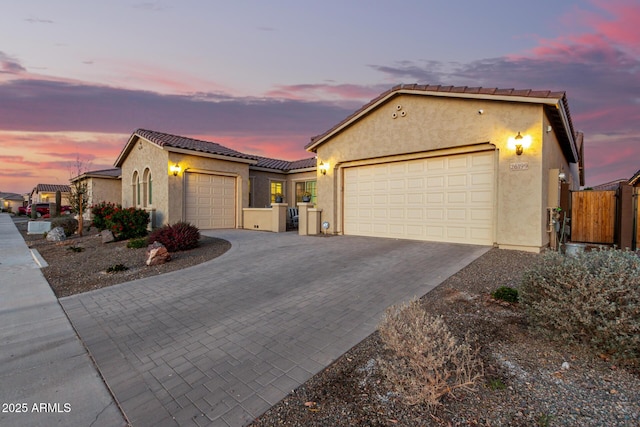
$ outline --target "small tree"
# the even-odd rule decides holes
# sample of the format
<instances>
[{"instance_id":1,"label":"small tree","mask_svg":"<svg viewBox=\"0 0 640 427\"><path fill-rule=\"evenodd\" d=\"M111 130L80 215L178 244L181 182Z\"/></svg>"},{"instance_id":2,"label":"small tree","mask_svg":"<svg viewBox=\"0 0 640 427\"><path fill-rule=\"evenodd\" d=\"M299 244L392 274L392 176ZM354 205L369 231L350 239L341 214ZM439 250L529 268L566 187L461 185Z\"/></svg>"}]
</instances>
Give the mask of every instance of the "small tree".
<instances>
[{"instance_id":1,"label":"small tree","mask_svg":"<svg viewBox=\"0 0 640 427\"><path fill-rule=\"evenodd\" d=\"M79 236L83 236L83 215L87 208L88 202L88 187L86 183L78 179L74 179L71 183L70 205L72 212L78 214L78 230L77 232ZM77 156L72 174L75 173L75 178L78 178L83 174L87 172L89 168L88 164L81 161L79 156Z\"/></svg>"}]
</instances>

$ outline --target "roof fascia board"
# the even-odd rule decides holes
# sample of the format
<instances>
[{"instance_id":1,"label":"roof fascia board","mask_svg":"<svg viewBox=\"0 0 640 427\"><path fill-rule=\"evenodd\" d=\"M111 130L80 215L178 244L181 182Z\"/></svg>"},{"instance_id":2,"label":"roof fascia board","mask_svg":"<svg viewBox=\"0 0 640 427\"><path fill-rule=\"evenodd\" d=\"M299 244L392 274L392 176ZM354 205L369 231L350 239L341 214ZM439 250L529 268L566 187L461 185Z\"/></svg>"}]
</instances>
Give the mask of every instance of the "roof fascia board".
<instances>
[{"instance_id":1,"label":"roof fascia board","mask_svg":"<svg viewBox=\"0 0 640 427\"><path fill-rule=\"evenodd\" d=\"M120 167L131 150L131 147L135 144L135 140L142 137L134 133L130 137L125 146L118 156L114 164L115 167Z\"/></svg>"},{"instance_id":2,"label":"roof fascia board","mask_svg":"<svg viewBox=\"0 0 640 427\"><path fill-rule=\"evenodd\" d=\"M400 89L391 92L386 95L337 128L307 148L307 151L313 152L316 147L332 136L353 124L356 121L392 98L402 94L443 97L456 98L477 99L497 101L516 102L550 105L558 107L562 98L547 98L505 95L499 95L472 93L467 93L428 91L409 89ZM566 127L568 123L566 117L562 117Z\"/></svg>"},{"instance_id":3,"label":"roof fascia board","mask_svg":"<svg viewBox=\"0 0 640 427\"><path fill-rule=\"evenodd\" d=\"M317 171L317 167L307 167L309 168L292 169L288 171L289 174L298 173L308 172L312 172Z\"/></svg>"},{"instance_id":4,"label":"roof fascia board","mask_svg":"<svg viewBox=\"0 0 640 427\"><path fill-rule=\"evenodd\" d=\"M249 159L244 159L236 157L220 155L219 154L207 153L199 151L179 148L173 147L159 147L167 151L195 156L204 157L215 159L231 161L241 163L245 163L251 165L257 164L257 160Z\"/></svg>"},{"instance_id":5,"label":"roof fascia board","mask_svg":"<svg viewBox=\"0 0 640 427\"><path fill-rule=\"evenodd\" d=\"M571 127L569 124L568 116L563 104L558 102L557 107L560 111L561 117L570 146L571 151L574 159L575 159L575 163L579 163L579 157L577 152L576 143Z\"/></svg>"}]
</instances>

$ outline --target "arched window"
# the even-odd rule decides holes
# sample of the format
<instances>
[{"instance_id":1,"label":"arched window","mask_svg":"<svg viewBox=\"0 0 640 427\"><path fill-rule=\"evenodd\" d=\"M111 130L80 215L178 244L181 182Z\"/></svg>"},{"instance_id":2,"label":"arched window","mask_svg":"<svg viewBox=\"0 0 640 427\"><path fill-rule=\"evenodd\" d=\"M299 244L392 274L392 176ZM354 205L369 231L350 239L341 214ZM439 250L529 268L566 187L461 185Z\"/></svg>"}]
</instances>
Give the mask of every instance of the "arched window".
<instances>
[{"instance_id":1,"label":"arched window","mask_svg":"<svg viewBox=\"0 0 640 427\"><path fill-rule=\"evenodd\" d=\"M132 196L133 194L132 202L135 207L139 206L141 197L140 192L140 179L139 175L137 171L134 171L133 177L132 180Z\"/></svg>"},{"instance_id":2,"label":"arched window","mask_svg":"<svg viewBox=\"0 0 640 427\"><path fill-rule=\"evenodd\" d=\"M143 203L145 207L152 204L152 180L151 173L149 168L144 170L143 181Z\"/></svg>"}]
</instances>

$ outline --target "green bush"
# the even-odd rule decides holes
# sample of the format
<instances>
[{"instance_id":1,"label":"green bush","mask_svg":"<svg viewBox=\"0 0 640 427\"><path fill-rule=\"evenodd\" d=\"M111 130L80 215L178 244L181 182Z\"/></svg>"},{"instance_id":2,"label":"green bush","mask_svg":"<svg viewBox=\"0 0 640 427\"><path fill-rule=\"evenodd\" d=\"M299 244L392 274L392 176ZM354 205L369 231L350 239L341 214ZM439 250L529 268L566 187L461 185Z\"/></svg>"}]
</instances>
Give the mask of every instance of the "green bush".
<instances>
[{"instance_id":1,"label":"green bush","mask_svg":"<svg viewBox=\"0 0 640 427\"><path fill-rule=\"evenodd\" d=\"M100 231L108 229L106 216L110 215L117 209L121 209L121 206L113 203L103 201L97 204L91 205L92 221L93 225Z\"/></svg>"},{"instance_id":2,"label":"green bush","mask_svg":"<svg viewBox=\"0 0 640 427\"><path fill-rule=\"evenodd\" d=\"M71 236L77 231L78 227L78 221L74 218L69 215L66 216L51 218L51 227L52 229L56 227L62 227L64 231L66 236Z\"/></svg>"},{"instance_id":3,"label":"green bush","mask_svg":"<svg viewBox=\"0 0 640 427\"><path fill-rule=\"evenodd\" d=\"M133 238L135 239L130 239L127 243L127 248L137 249L139 248L143 248L147 246L147 242L146 238Z\"/></svg>"},{"instance_id":4,"label":"green bush","mask_svg":"<svg viewBox=\"0 0 640 427\"><path fill-rule=\"evenodd\" d=\"M519 300L525 307L532 326L550 337L561 340L572 340L588 344L623 361L635 364L640 363L640 258L632 252L617 250L601 250L581 253L574 256L564 256L556 252L549 252L544 255L539 265L524 274Z\"/></svg>"},{"instance_id":5,"label":"green bush","mask_svg":"<svg viewBox=\"0 0 640 427\"><path fill-rule=\"evenodd\" d=\"M149 214L143 209L139 209L131 207L124 209L116 207L113 211L105 217L107 228L113 232L117 239L121 240L133 238L142 237L147 234L147 227L149 220Z\"/></svg>"},{"instance_id":6,"label":"green bush","mask_svg":"<svg viewBox=\"0 0 640 427\"><path fill-rule=\"evenodd\" d=\"M198 228L186 222L178 222L172 225L167 225L155 230L148 236L147 241L150 245L155 241L163 244L169 252L174 252L192 249L198 246L200 237L200 233Z\"/></svg>"},{"instance_id":7,"label":"green bush","mask_svg":"<svg viewBox=\"0 0 640 427\"><path fill-rule=\"evenodd\" d=\"M115 264L115 265L108 267L106 271L108 273L115 273L124 271L128 270L128 267L123 264Z\"/></svg>"},{"instance_id":8,"label":"green bush","mask_svg":"<svg viewBox=\"0 0 640 427\"><path fill-rule=\"evenodd\" d=\"M501 300L513 303L517 303L519 298L518 295L518 290L507 286L502 286L493 291L491 295L494 299Z\"/></svg>"}]
</instances>

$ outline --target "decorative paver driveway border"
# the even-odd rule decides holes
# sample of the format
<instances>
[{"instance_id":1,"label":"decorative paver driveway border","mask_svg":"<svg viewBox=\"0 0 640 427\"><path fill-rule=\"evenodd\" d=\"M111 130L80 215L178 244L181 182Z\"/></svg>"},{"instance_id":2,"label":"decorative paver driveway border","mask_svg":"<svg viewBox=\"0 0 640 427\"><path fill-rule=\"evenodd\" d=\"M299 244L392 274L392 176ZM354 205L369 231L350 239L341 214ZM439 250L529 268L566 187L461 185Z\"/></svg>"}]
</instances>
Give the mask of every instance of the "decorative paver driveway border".
<instances>
[{"instance_id":1,"label":"decorative paver driveway border","mask_svg":"<svg viewBox=\"0 0 640 427\"><path fill-rule=\"evenodd\" d=\"M230 240L232 249L219 258L191 268L61 299L60 301L125 413L134 426L181 425L205 425L238 426L247 424L375 330L382 314L388 306L425 293L487 251L488 247L346 236L316 237L285 233L276 234L241 230L226 230L203 233Z\"/></svg>"}]
</instances>

